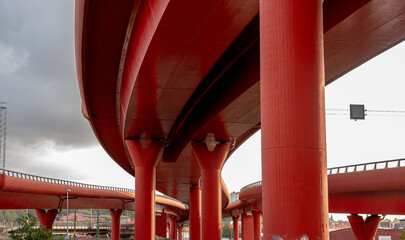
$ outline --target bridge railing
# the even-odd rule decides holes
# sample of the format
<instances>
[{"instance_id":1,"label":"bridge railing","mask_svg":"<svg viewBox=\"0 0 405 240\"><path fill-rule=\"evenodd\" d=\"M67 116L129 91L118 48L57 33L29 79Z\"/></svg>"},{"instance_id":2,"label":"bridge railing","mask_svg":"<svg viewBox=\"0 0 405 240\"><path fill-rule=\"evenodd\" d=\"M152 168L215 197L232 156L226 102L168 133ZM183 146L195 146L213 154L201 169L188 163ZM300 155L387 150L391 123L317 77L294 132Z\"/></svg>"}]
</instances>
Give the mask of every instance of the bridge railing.
<instances>
[{"instance_id":1,"label":"bridge railing","mask_svg":"<svg viewBox=\"0 0 405 240\"><path fill-rule=\"evenodd\" d=\"M0 174L5 174L6 176L17 177L19 178L31 180L44 182L49 183L60 184L70 186L74 186L93 189L110 190L115 191L130 192L134 192L134 189L131 189L115 187L97 185L87 184L75 182L64 180L45 177L29 174L4 169L0 168ZM188 207L188 205L183 203L180 201L174 198L161 194L156 194L159 196L176 201Z\"/></svg>"},{"instance_id":2,"label":"bridge railing","mask_svg":"<svg viewBox=\"0 0 405 240\"><path fill-rule=\"evenodd\" d=\"M4 169L0 169L0 174L4 174L7 176L16 177L24 179L32 180L37 181L49 183L60 184L69 186L73 186L87 188L93 189L110 190L115 191L130 192L134 192L134 189L130 189L117 187L104 186L98 185L87 184L58 179L51 178L33 175Z\"/></svg>"},{"instance_id":3,"label":"bridge railing","mask_svg":"<svg viewBox=\"0 0 405 240\"><path fill-rule=\"evenodd\" d=\"M379 161L375 162L363 163L332 168L328 168L327 173L330 174L336 174L352 172L357 172L361 171L374 170L388 168L393 168L405 166L405 159L394 159L392 160Z\"/></svg>"},{"instance_id":4,"label":"bridge railing","mask_svg":"<svg viewBox=\"0 0 405 240\"><path fill-rule=\"evenodd\" d=\"M393 160L389 160L373 162L350 165L338 167L330 168L327 169L327 173L330 175L333 174L337 174L353 172L358 172L372 170L382 169L389 168L404 167L405 165L405 159L395 159ZM258 186L262 185L262 181L258 181L245 186L240 191L256 186Z\"/></svg>"}]
</instances>

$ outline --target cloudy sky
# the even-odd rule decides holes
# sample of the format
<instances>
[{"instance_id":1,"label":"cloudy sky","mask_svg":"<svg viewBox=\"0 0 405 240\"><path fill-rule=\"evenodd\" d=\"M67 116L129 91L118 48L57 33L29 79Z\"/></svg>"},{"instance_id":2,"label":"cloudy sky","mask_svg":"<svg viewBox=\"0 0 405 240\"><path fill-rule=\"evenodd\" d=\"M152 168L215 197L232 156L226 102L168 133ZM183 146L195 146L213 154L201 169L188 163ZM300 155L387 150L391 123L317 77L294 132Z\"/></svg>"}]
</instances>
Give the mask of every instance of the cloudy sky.
<instances>
[{"instance_id":1,"label":"cloudy sky","mask_svg":"<svg viewBox=\"0 0 405 240\"><path fill-rule=\"evenodd\" d=\"M74 45L74 1L69 0L55 1L51 0L31 1L16 1L0 0L0 101L7 102L8 113L7 128L6 168L41 175L77 181L88 181L101 184L118 185L118 182L110 183L98 179L104 179L108 169L120 170L108 157L100 147L87 122L83 117L80 110L80 99L75 68ZM120 184L129 187L133 185L133 178L122 172L128 182ZM100 164L105 167L99 169Z\"/></svg>"},{"instance_id":2,"label":"cloudy sky","mask_svg":"<svg viewBox=\"0 0 405 240\"><path fill-rule=\"evenodd\" d=\"M83 117L80 110L80 99L75 69L74 46L74 0L48 0L34 1L0 0L0 102L7 102L8 111L7 134L6 168L39 175L96 184L134 188L134 179L116 165L100 147L87 122ZM369 115L365 121L351 121L347 115L327 115L327 147L329 167L405 157L405 114L391 113L383 116ZM405 44L401 44L379 57L372 60L326 87L326 108L348 109L350 103L365 104L368 110L405 110L405 70L401 64L405 55ZM223 169L223 177L230 191L237 191L249 183L261 180L260 159L260 133L254 136L232 156ZM106 178L107 175L115 177Z\"/></svg>"}]
</instances>

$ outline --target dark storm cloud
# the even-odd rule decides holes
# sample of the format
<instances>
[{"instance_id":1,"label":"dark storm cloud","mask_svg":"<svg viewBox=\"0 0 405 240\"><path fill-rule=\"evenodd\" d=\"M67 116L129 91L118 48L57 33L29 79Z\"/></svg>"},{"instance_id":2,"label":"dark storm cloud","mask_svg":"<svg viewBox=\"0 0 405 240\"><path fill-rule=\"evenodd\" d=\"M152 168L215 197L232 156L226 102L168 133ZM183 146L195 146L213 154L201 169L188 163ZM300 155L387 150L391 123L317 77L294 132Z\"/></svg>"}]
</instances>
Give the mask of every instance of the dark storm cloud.
<instances>
[{"instance_id":1,"label":"dark storm cloud","mask_svg":"<svg viewBox=\"0 0 405 240\"><path fill-rule=\"evenodd\" d=\"M52 0L32 1L0 0L0 101L6 101L8 110L7 133L7 163L12 157L12 165L17 166L30 161L28 153L15 152L22 146L26 149L38 147L44 142L53 142L56 149L63 150L74 148L84 148L97 143L88 123L83 117L80 110L80 99L75 68L74 43L74 1L68 0L58 1Z\"/></svg>"}]
</instances>

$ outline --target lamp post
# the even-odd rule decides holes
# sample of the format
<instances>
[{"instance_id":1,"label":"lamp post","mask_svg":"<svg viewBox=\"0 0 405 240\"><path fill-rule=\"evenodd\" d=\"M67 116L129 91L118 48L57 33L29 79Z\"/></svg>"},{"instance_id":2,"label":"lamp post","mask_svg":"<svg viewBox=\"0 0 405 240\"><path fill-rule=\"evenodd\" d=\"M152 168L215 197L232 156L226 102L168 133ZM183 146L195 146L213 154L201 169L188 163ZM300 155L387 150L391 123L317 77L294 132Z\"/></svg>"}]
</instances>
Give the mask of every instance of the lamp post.
<instances>
[{"instance_id":1,"label":"lamp post","mask_svg":"<svg viewBox=\"0 0 405 240\"><path fill-rule=\"evenodd\" d=\"M69 215L69 192L72 190L68 189L67 190L67 232L66 239L69 239L69 223L68 219Z\"/></svg>"}]
</instances>

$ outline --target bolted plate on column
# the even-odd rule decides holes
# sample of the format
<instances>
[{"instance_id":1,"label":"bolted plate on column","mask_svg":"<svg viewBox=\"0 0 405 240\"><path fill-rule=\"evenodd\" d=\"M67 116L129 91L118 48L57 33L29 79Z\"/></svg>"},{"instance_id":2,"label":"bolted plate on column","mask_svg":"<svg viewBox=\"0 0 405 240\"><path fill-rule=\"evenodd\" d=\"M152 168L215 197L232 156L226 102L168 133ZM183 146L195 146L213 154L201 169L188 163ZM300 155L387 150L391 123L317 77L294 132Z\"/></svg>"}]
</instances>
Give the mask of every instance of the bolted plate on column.
<instances>
[{"instance_id":1,"label":"bolted plate on column","mask_svg":"<svg viewBox=\"0 0 405 240\"><path fill-rule=\"evenodd\" d=\"M365 107L364 105L356 104L350 104L350 119L357 120L364 120L365 118Z\"/></svg>"}]
</instances>

